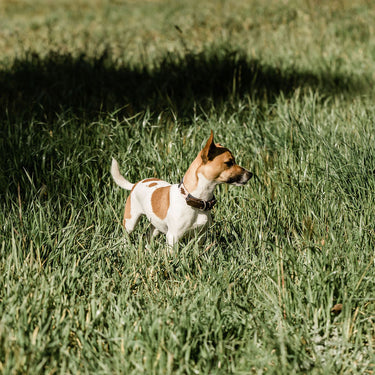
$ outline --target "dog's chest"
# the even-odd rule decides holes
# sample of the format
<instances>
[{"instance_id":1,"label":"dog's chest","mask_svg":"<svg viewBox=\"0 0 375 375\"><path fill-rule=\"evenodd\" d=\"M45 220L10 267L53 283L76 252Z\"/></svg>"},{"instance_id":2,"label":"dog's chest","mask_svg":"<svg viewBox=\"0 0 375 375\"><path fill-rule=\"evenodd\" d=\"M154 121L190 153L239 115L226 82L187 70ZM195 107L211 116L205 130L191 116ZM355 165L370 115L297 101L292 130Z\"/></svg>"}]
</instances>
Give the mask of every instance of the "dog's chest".
<instances>
[{"instance_id":1,"label":"dog's chest","mask_svg":"<svg viewBox=\"0 0 375 375\"><path fill-rule=\"evenodd\" d=\"M170 224L175 225L186 230L198 228L206 225L211 219L211 215L209 211L204 211L197 209L191 207L187 204L185 199L180 192L178 187L174 185L171 190L171 196L172 200L170 209L169 214L169 220Z\"/></svg>"},{"instance_id":2,"label":"dog's chest","mask_svg":"<svg viewBox=\"0 0 375 375\"><path fill-rule=\"evenodd\" d=\"M211 221L211 216L210 212L204 212L197 209L193 209L185 204L185 209L179 213L181 214L176 213L175 219L178 223L177 226L179 226L181 231L188 231L200 228L205 226ZM175 215L170 215L173 216Z\"/></svg>"},{"instance_id":3,"label":"dog's chest","mask_svg":"<svg viewBox=\"0 0 375 375\"><path fill-rule=\"evenodd\" d=\"M201 213L196 216L195 224L194 222L193 226L198 227L204 226L209 222L211 213Z\"/></svg>"}]
</instances>

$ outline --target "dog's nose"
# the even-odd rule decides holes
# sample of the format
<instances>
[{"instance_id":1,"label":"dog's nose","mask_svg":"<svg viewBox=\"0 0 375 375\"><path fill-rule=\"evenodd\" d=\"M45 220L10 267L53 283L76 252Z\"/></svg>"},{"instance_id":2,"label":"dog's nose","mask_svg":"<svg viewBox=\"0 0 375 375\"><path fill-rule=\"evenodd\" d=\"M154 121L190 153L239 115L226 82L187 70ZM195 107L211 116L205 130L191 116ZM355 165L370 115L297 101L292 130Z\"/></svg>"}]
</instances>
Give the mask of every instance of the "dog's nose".
<instances>
[{"instance_id":1,"label":"dog's nose","mask_svg":"<svg viewBox=\"0 0 375 375\"><path fill-rule=\"evenodd\" d=\"M246 183L249 179L253 177L253 173L245 169L244 168L244 172L242 176L242 180Z\"/></svg>"},{"instance_id":2,"label":"dog's nose","mask_svg":"<svg viewBox=\"0 0 375 375\"><path fill-rule=\"evenodd\" d=\"M244 169L244 173L242 175L240 180L240 184L246 184L249 180L249 179L253 177L253 173L243 168Z\"/></svg>"},{"instance_id":3,"label":"dog's nose","mask_svg":"<svg viewBox=\"0 0 375 375\"><path fill-rule=\"evenodd\" d=\"M253 177L253 173L247 170L246 169L246 174L247 180L251 179Z\"/></svg>"}]
</instances>

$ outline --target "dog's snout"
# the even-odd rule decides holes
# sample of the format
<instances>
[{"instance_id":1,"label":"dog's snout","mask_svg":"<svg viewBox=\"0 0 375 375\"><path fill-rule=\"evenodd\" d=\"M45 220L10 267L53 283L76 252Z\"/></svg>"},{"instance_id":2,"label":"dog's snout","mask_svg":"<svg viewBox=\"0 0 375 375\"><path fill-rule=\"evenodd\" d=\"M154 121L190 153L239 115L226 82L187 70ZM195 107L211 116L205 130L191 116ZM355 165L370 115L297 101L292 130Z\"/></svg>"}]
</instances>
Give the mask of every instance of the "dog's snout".
<instances>
[{"instance_id":1,"label":"dog's snout","mask_svg":"<svg viewBox=\"0 0 375 375\"><path fill-rule=\"evenodd\" d=\"M253 173L245 169L241 179L242 180L241 182L245 184L248 181L253 177Z\"/></svg>"},{"instance_id":2,"label":"dog's snout","mask_svg":"<svg viewBox=\"0 0 375 375\"><path fill-rule=\"evenodd\" d=\"M235 177L231 177L230 179L226 181L227 183L240 186L246 184L251 177L252 179L253 173L241 167L241 172L236 175Z\"/></svg>"},{"instance_id":3,"label":"dog's snout","mask_svg":"<svg viewBox=\"0 0 375 375\"><path fill-rule=\"evenodd\" d=\"M246 176L247 180L251 179L253 177L253 173L247 170L246 171Z\"/></svg>"}]
</instances>

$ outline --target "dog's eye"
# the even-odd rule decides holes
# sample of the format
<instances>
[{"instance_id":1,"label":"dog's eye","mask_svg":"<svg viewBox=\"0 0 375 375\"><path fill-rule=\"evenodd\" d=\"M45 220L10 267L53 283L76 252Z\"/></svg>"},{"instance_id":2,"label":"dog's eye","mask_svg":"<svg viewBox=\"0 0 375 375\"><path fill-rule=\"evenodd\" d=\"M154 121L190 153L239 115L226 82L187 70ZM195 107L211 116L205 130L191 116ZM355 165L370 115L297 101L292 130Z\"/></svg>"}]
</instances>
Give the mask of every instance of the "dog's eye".
<instances>
[{"instance_id":1,"label":"dog's eye","mask_svg":"<svg viewBox=\"0 0 375 375\"><path fill-rule=\"evenodd\" d=\"M225 162L226 166L230 167L234 165L234 161L232 160L227 161Z\"/></svg>"}]
</instances>

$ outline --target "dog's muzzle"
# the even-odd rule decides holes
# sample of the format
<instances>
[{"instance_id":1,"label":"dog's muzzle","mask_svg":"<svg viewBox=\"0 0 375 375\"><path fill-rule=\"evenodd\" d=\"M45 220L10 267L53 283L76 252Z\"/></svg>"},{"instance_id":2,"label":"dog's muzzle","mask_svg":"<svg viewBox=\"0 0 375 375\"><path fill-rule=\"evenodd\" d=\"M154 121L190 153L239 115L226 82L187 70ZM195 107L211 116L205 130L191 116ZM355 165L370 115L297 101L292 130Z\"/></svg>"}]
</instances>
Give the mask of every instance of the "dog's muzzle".
<instances>
[{"instance_id":1,"label":"dog's muzzle","mask_svg":"<svg viewBox=\"0 0 375 375\"><path fill-rule=\"evenodd\" d=\"M229 184L240 186L245 185L249 180L249 179L253 177L253 173L249 171L244 169L244 172L233 178L231 178L226 182Z\"/></svg>"}]
</instances>

